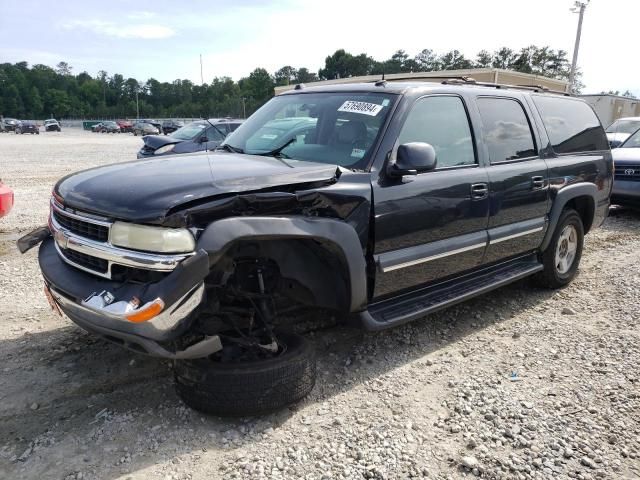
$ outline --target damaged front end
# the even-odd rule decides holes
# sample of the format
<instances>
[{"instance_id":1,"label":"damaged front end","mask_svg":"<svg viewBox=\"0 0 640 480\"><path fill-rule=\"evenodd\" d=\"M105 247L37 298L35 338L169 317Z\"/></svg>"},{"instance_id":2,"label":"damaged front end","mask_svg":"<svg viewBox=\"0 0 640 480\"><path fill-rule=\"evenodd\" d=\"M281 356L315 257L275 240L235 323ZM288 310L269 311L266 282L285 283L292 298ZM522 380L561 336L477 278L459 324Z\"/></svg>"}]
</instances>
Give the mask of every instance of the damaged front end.
<instances>
[{"instance_id":1,"label":"damaged front end","mask_svg":"<svg viewBox=\"0 0 640 480\"><path fill-rule=\"evenodd\" d=\"M335 178L198 199L171 207L148 229L187 229L194 237L194 251L179 253L159 253L119 247L113 243L113 225L120 222L106 216L67 206L59 195L54 194L48 226L40 228L20 239L17 244L22 252L40 243L39 262L51 302L82 328L137 352L170 359L190 359L225 354L225 345L252 346L266 353L276 342L271 329L291 320L298 323L302 312L316 310L346 313L363 309L367 301L367 270L365 261L370 210L369 175L338 170Z\"/></svg>"}]
</instances>

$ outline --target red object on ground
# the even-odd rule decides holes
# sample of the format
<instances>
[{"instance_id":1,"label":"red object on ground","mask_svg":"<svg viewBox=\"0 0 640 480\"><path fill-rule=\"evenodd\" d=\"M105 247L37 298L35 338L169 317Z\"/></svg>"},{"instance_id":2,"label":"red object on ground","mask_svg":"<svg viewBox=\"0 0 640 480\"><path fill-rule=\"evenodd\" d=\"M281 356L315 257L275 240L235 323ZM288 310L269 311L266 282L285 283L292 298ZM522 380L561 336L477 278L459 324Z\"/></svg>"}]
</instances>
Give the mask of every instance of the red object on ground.
<instances>
[{"instance_id":1,"label":"red object on ground","mask_svg":"<svg viewBox=\"0 0 640 480\"><path fill-rule=\"evenodd\" d=\"M14 203L14 194L12 190L4 184L0 182L0 217L7 215L12 208Z\"/></svg>"}]
</instances>

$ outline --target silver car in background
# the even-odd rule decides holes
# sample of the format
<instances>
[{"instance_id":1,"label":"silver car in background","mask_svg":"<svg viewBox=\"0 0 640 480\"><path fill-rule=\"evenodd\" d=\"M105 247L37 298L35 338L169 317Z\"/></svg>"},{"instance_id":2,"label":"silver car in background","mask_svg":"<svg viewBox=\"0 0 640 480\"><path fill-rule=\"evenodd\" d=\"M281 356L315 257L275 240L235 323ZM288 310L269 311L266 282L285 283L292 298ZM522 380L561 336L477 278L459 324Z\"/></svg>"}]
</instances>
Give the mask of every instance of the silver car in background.
<instances>
[{"instance_id":1,"label":"silver car in background","mask_svg":"<svg viewBox=\"0 0 640 480\"><path fill-rule=\"evenodd\" d=\"M606 134L611 148L618 148L628 137L639 129L640 129L640 117L626 117L615 120L606 130Z\"/></svg>"}]
</instances>

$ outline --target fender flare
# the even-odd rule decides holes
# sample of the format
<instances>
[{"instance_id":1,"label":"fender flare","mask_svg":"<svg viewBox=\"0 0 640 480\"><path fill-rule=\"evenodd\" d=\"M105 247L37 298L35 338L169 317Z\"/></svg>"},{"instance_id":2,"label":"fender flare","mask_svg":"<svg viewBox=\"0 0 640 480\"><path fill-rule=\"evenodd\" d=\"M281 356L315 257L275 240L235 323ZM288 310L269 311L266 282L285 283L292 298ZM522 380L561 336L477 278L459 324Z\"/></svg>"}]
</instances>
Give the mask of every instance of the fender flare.
<instances>
[{"instance_id":1,"label":"fender flare","mask_svg":"<svg viewBox=\"0 0 640 480\"><path fill-rule=\"evenodd\" d=\"M367 286L366 261L358 235L354 228L346 222L328 218L291 216L266 217L256 216L230 217L212 222L202 233L198 240L197 249L204 249L209 254L210 266L214 265L236 242L245 240L310 239L330 242L341 252L348 271L350 291L350 312L365 310L368 301Z\"/></svg>"},{"instance_id":2,"label":"fender flare","mask_svg":"<svg viewBox=\"0 0 640 480\"><path fill-rule=\"evenodd\" d=\"M541 251L546 250L554 234L559 218L567 203L574 198L586 196L592 200L595 214L596 199L598 191L596 185L592 183L580 183L567 186L558 191L553 201L553 205L549 215L549 225L546 233L540 248Z\"/></svg>"}]
</instances>

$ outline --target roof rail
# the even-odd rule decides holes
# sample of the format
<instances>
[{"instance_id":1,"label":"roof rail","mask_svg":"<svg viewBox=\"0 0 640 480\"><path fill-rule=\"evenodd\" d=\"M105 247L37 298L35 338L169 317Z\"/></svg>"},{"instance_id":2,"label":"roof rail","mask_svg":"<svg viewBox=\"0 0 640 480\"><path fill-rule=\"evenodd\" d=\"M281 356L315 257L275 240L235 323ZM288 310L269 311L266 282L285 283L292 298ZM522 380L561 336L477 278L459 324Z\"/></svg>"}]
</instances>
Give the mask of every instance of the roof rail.
<instances>
[{"instance_id":1,"label":"roof rail","mask_svg":"<svg viewBox=\"0 0 640 480\"><path fill-rule=\"evenodd\" d=\"M445 80L440 83L445 84L453 84L451 85L460 84L470 84L478 86L500 89L506 88L507 89L515 89L532 91L540 93L552 93L567 96L571 96L571 94L567 92L556 90L552 90L541 85L522 85L502 84L490 82L462 82L456 78L449 80Z\"/></svg>"}]
</instances>

